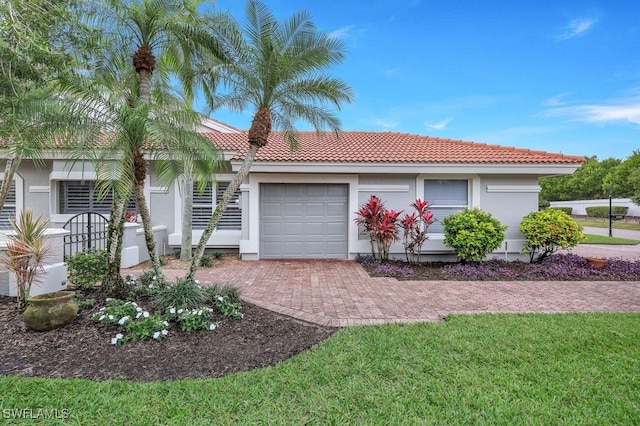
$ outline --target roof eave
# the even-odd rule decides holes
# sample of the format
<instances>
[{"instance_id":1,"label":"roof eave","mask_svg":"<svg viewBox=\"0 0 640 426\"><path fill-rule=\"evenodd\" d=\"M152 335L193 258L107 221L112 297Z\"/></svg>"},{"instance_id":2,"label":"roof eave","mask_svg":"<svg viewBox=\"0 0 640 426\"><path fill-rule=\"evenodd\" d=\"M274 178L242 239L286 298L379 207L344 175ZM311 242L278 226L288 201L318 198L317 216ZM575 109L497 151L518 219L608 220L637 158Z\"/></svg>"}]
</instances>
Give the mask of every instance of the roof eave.
<instances>
[{"instance_id":1,"label":"roof eave","mask_svg":"<svg viewBox=\"0 0 640 426\"><path fill-rule=\"evenodd\" d=\"M572 174L583 163L390 163L352 162L348 163L336 162L294 162L272 161L255 161L251 167L251 172L282 173L347 173L422 174L426 173L441 174L453 173L484 174L522 174L544 176ZM232 171L237 171L241 165L241 161L231 160Z\"/></svg>"}]
</instances>

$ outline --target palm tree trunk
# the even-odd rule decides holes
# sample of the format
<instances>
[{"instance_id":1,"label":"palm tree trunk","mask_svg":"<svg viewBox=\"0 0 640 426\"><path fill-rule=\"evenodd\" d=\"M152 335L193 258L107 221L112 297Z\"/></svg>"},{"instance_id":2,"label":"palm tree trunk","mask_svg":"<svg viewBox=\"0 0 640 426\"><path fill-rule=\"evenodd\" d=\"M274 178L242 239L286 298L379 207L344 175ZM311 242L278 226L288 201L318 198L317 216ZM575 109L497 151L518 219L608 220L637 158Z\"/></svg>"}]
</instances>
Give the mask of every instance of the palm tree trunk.
<instances>
[{"instance_id":1,"label":"palm tree trunk","mask_svg":"<svg viewBox=\"0 0 640 426\"><path fill-rule=\"evenodd\" d=\"M151 98L150 91L150 80L151 72L146 69L138 69L139 80L140 100L143 102L149 102Z\"/></svg>"},{"instance_id":2,"label":"palm tree trunk","mask_svg":"<svg viewBox=\"0 0 640 426\"><path fill-rule=\"evenodd\" d=\"M125 220L124 213L127 201L123 198L117 197L109 220L107 242L107 271L102 284L105 293L115 295L123 292L124 288L124 281L120 275L120 271L122 251L122 244L124 229L124 222Z\"/></svg>"},{"instance_id":3,"label":"palm tree trunk","mask_svg":"<svg viewBox=\"0 0 640 426\"><path fill-rule=\"evenodd\" d=\"M235 193L239 188L241 184L247 176L256 154L259 148L257 144L251 143L246 156L240 168L237 173L229 184L224 193L221 201L217 206L204 231L195 250L194 254L189 267L188 273L185 278L189 281L195 279L195 274L203 256L206 244L211 235L217 226L221 216L230 203Z\"/></svg>"},{"instance_id":4,"label":"palm tree trunk","mask_svg":"<svg viewBox=\"0 0 640 426\"><path fill-rule=\"evenodd\" d=\"M158 282L164 284L164 276L162 272L158 253L153 233L150 213L144 195L144 181L140 182L136 182L136 198L139 210L142 220L143 227L146 246L151 260L153 270Z\"/></svg>"},{"instance_id":5,"label":"palm tree trunk","mask_svg":"<svg viewBox=\"0 0 640 426\"><path fill-rule=\"evenodd\" d=\"M191 260L192 256L192 227L193 205L193 177L189 167L185 167L183 178L184 179L182 191L183 197L182 233L180 257L180 260L185 261Z\"/></svg>"}]
</instances>

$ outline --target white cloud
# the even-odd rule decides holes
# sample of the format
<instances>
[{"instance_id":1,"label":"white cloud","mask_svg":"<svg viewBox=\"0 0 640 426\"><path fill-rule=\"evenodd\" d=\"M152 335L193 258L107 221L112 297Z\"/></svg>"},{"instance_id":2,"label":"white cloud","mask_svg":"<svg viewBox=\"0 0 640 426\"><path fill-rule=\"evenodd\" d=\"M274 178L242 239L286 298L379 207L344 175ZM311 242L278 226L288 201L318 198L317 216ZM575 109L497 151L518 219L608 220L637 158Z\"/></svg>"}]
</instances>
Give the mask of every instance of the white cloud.
<instances>
[{"instance_id":1,"label":"white cloud","mask_svg":"<svg viewBox=\"0 0 640 426\"><path fill-rule=\"evenodd\" d=\"M601 123L621 121L625 121L640 125L640 101L625 105L585 105L570 107L555 108L548 111L548 115L559 116L567 116L572 117L576 120L586 122Z\"/></svg>"},{"instance_id":2,"label":"white cloud","mask_svg":"<svg viewBox=\"0 0 640 426\"><path fill-rule=\"evenodd\" d=\"M565 28L564 26L562 33L558 37L559 40L567 40L573 38L580 37L584 35L597 23L597 19L587 18L581 18L579 19L574 19L569 22Z\"/></svg>"},{"instance_id":3,"label":"white cloud","mask_svg":"<svg viewBox=\"0 0 640 426\"><path fill-rule=\"evenodd\" d=\"M401 75L402 73L400 69L398 68L387 68L383 70L383 74L388 77L397 77Z\"/></svg>"},{"instance_id":4,"label":"white cloud","mask_svg":"<svg viewBox=\"0 0 640 426\"><path fill-rule=\"evenodd\" d=\"M561 93L556 95L555 95L547 99L542 102L542 105L548 107L558 107L565 104L564 98L569 95L566 93Z\"/></svg>"},{"instance_id":5,"label":"white cloud","mask_svg":"<svg viewBox=\"0 0 640 426\"><path fill-rule=\"evenodd\" d=\"M425 122L425 125L429 128L435 130L442 130L446 129L447 125L453 120L449 118L435 123Z\"/></svg>"},{"instance_id":6,"label":"white cloud","mask_svg":"<svg viewBox=\"0 0 640 426\"><path fill-rule=\"evenodd\" d=\"M398 126L397 122L381 119L376 119L374 122L375 125L386 129L390 129L394 128Z\"/></svg>"},{"instance_id":7,"label":"white cloud","mask_svg":"<svg viewBox=\"0 0 640 426\"><path fill-rule=\"evenodd\" d=\"M548 109L544 114L550 116L560 116L569 117L577 121L596 123L623 122L628 122L636 124L640 124L640 93L636 90L630 90L628 97L613 100L598 104L589 104L552 108Z\"/></svg>"},{"instance_id":8,"label":"white cloud","mask_svg":"<svg viewBox=\"0 0 640 426\"><path fill-rule=\"evenodd\" d=\"M355 27L355 25L349 25L337 29L328 34L328 37L332 38L341 39L348 39L353 37L353 31Z\"/></svg>"}]
</instances>

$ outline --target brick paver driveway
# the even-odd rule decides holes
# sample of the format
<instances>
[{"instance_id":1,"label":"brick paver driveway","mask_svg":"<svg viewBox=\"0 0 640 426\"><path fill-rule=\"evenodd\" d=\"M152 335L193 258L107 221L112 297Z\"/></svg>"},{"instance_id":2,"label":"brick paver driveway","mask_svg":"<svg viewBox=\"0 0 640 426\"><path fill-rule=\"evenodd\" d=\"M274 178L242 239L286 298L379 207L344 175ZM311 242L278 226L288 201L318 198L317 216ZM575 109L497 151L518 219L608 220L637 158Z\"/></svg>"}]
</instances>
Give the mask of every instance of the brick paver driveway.
<instances>
[{"instance_id":1,"label":"brick paver driveway","mask_svg":"<svg viewBox=\"0 0 640 426\"><path fill-rule=\"evenodd\" d=\"M640 312L640 282L609 282L587 281L578 282L486 281L480 282L458 281L398 281L392 278L371 278L357 262L334 260L263 260L259 261L240 261L224 267L198 271L197 278L204 284L232 284L241 288L244 301L306 321L329 326L341 326L392 322L440 321L450 313L513 313L534 312L543 313L566 312ZM167 279L185 274L181 271L167 271Z\"/></svg>"}]
</instances>

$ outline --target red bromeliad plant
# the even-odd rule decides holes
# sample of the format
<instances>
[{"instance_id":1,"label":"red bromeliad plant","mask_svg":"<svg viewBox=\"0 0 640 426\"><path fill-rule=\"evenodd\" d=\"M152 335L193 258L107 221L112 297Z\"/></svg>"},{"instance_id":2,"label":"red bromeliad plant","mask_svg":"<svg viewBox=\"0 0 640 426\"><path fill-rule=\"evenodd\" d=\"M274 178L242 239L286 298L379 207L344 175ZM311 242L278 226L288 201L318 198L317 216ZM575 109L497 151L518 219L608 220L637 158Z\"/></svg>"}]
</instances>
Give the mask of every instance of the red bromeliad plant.
<instances>
[{"instance_id":1,"label":"red bromeliad plant","mask_svg":"<svg viewBox=\"0 0 640 426\"><path fill-rule=\"evenodd\" d=\"M360 207L359 211L355 213L359 216L354 220L357 224L363 227L363 233L369 234L372 255L377 261L382 262L388 260L389 250L391 243L398 240L398 217L403 212L397 212L393 210L388 210L384 207L384 203L376 196L372 195L367 203Z\"/></svg>"},{"instance_id":2,"label":"red bromeliad plant","mask_svg":"<svg viewBox=\"0 0 640 426\"><path fill-rule=\"evenodd\" d=\"M433 212L429 209L430 204L425 200L418 199L411 205L416 211L409 215L408 213L404 215L400 223L404 231L403 240L403 244L405 248L405 252L408 262L414 263L419 261L422 251L422 247L428 238L427 234L429 226L437 220L433 216Z\"/></svg>"}]
</instances>

